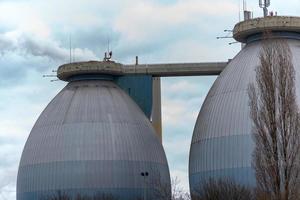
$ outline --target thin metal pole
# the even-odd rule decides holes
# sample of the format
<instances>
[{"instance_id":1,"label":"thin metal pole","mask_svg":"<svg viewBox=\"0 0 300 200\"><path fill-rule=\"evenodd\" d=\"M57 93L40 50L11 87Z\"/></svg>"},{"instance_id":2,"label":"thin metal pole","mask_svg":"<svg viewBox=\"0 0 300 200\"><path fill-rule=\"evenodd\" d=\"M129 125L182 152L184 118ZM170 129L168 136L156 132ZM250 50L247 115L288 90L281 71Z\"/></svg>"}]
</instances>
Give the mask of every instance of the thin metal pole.
<instances>
[{"instance_id":1,"label":"thin metal pole","mask_svg":"<svg viewBox=\"0 0 300 200\"><path fill-rule=\"evenodd\" d=\"M144 200L146 200L146 176L144 176Z\"/></svg>"},{"instance_id":2,"label":"thin metal pole","mask_svg":"<svg viewBox=\"0 0 300 200\"><path fill-rule=\"evenodd\" d=\"M72 44L71 33L69 36L69 43L70 53L69 51L70 55L70 63L72 63Z\"/></svg>"},{"instance_id":3,"label":"thin metal pole","mask_svg":"<svg viewBox=\"0 0 300 200\"><path fill-rule=\"evenodd\" d=\"M141 176L143 176L144 180L144 190L143 194L144 192L143 197L144 195L143 200L146 200L147 196L146 195L146 177L150 174L147 172L143 172L142 171Z\"/></svg>"},{"instance_id":4,"label":"thin metal pole","mask_svg":"<svg viewBox=\"0 0 300 200\"><path fill-rule=\"evenodd\" d=\"M265 6L263 9L264 11L264 17L267 17L268 15L268 10Z\"/></svg>"}]
</instances>

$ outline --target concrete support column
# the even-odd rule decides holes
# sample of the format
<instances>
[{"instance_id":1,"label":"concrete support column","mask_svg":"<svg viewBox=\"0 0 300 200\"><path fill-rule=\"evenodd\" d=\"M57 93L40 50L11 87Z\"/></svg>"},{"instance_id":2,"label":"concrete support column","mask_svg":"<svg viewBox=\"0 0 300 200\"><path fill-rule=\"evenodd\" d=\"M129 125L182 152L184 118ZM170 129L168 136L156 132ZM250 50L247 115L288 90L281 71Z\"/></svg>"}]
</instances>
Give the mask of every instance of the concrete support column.
<instances>
[{"instance_id":1,"label":"concrete support column","mask_svg":"<svg viewBox=\"0 0 300 200\"><path fill-rule=\"evenodd\" d=\"M160 77L153 77L153 92L152 99L153 97L152 106L152 116L151 114L152 124L153 126L156 131L156 133L161 142L162 142L162 121L161 102L161 81Z\"/></svg>"}]
</instances>

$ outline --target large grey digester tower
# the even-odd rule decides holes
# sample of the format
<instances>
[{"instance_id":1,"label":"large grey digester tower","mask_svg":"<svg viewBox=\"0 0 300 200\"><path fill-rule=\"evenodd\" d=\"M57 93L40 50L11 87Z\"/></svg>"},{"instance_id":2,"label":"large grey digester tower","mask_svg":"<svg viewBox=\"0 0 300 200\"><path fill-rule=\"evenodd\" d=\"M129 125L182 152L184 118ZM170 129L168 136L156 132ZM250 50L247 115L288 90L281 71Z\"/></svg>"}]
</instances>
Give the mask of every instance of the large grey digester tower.
<instances>
[{"instance_id":1,"label":"large grey digester tower","mask_svg":"<svg viewBox=\"0 0 300 200\"><path fill-rule=\"evenodd\" d=\"M65 196L71 199L86 197L90 199L130 200L147 199L159 199L162 192L170 195L170 176L165 153L152 125L138 105L114 82L114 77L95 73L88 74L82 71L74 75L63 73L62 79L69 82L65 88L53 99L39 117L30 134L25 146L20 163L17 182L17 200L48 200L61 199ZM98 64L106 66L117 64L108 62ZM165 191L158 191L163 187Z\"/></svg>"},{"instance_id":2,"label":"large grey digester tower","mask_svg":"<svg viewBox=\"0 0 300 200\"><path fill-rule=\"evenodd\" d=\"M207 181L211 178L218 179L222 178L227 179L232 179L240 184L251 186L255 186L256 182L255 173L252 167L252 153L254 149L254 143L251 135L252 122L250 118L250 111L248 95L247 91L249 83L254 83L256 74L255 69L260 64L259 57L262 47L265 32L269 32L269 43L273 40L280 39L286 41L291 51L293 57L292 61L295 69L296 89L298 97L300 93L300 17L266 16L268 17L247 20L239 23L234 27L233 36L237 41L247 44L245 46L231 62L225 68L215 82L209 92L203 104L196 123L194 130L190 152L189 169L189 178L191 193L196 194L201 184Z\"/></svg>"}]
</instances>

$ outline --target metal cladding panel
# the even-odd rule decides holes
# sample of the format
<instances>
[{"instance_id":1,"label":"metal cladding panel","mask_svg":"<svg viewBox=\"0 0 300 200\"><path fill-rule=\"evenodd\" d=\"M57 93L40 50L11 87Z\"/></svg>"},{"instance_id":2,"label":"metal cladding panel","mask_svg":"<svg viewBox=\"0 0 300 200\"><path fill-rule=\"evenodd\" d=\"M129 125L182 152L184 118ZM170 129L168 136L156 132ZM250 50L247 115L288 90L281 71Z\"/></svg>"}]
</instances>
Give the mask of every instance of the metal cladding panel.
<instances>
[{"instance_id":1,"label":"metal cladding panel","mask_svg":"<svg viewBox=\"0 0 300 200\"><path fill-rule=\"evenodd\" d=\"M189 171L191 192L195 191L199 185L209 178L224 177L222 178L230 177L239 183L254 186L255 184L255 174L251 166L252 160L252 152L254 148L254 143L251 134L252 123L249 113L250 110L247 90L250 82L255 82L255 69L259 64L259 55L262 43L258 41L248 44L228 65L217 79L210 90L203 104L196 123L194 130L190 152ZM293 55L293 61L296 73L296 91L299 98L300 91L300 87L297 87L300 83L300 40L287 39Z\"/></svg>"},{"instance_id":2,"label":"metal cladding panel","mask_svg":"<svg viewBox=\"0 0 300 200\"><path fill-rule=\"evenodd\" d=\"M241 167L237 168L231 168L218 170L214 170L196 173L191 176L190 177L190 184L193 185L193 191L191 192L196 192L200 189L202 185L201 184L209 182L211 179L220 180L218 179L227 180L233 180L239 183L239 184L248 185L255 185L256 183L254 170L250 167ZM199 180L201 180L201 183L199 183Z\"/></svg>"},{"instance_id":3,"label":"metal cladding panel","mask_svg":"<svg viewBox=\"0 0 300 200\"><path fill-rule=\"evenodd\" d=\"M144 184L143 178L140 174L140 170L147 171L152 176L156 176L159 171L161 173L160 177L163 181L168 179L165 165L160 165L149 162L125 161L108 161L77 161L55 162L24 166L20 168L19 173L18 182L19 186L23 186L18 190L21 193L26 193L34 191L50 191L74 189L85 189L89 188L98 189L112 188L119 189L141 189ZM149 183L147 183L148 188L153 187L156 182L151 182L151 177L149 177Z\"/></svg>"},{"instance_id":4,"label":"metal cladding panel","mask_svg":"<svg viewBox=\"0 0 300 200\"><path fill-rule=\"evenodd\" d=\"M125 75L127 76L122 76L117 78L115 81L118 85L121 88L132 98L143 111L148 118L149 120L151 116L152 106L152 76L148 75Z\"/></svg>"},{"instance_id":5,"label":"metal cladding panel","mask_svg":"<svg viewBox=\"0 0 300 200\"><path fill-rule=\"evenodd\" d=\"M152 126L149 121L141 110L128 95L115 84L109 81L77 81L69 83L50 103L42 113L32 130L24 148L20 164L17 183L17 200L24 200L30 199L35 200L39 199L44 195L49 195L57 191L62 191L72 195L76 193L93 194L99 193L117 195L124 194L124 199L133 199L137 196L141 198L144 189L152 191L155 183L159 181L170 187L170 179L168 166L163 148L158 139ZM141 173L146 171L150 173L146 185ZM153 192L147 194L150 198Z\"/></svg>"},{"instance_id":6,"label":"metal cladding panel","mask_svg":"<svg viewBox=\"0 0 300 200\"><path fill-rule=\"evenodd\" d=\"M145 190L143 189L121 189L107 188L105 189L100 189L96 190L88 189L74 189L62 191L47 191L47 195L44 191L40 192L36 192L22 193L19 197L25 200L43 199L41 200L52 199L56 200L61 199L70 199L79 200L86 199L91 200L89 199L96 200L132 200L136 199L141 200L144 196L144 192L147 196L145 197L148 199L153 199L157 200L157 198L153 197L150 195L156 192L150 189ZM66 195L71 198L64 198L63 195ZM113 197L109 194L114 194L114 196ZM88 198L92 196L95 198ZM78 196L78 194L79 193L82 195Z\"/></svg>"}]
</instances>

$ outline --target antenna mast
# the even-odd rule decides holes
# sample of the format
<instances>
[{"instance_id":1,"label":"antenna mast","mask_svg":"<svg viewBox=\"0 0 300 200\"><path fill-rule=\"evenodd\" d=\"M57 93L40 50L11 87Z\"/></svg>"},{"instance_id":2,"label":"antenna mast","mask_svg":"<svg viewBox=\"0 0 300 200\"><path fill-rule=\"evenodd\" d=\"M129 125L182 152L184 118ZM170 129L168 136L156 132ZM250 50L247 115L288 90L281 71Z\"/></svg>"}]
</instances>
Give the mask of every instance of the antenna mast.
<instances>
[{"instance_id":1,"label":"antenna mast","mask_svg":"<svg viewBox=\"0 0 300 200\"><path fill-rule=\"evenodd\" d=\"M70 55L69 54L70 57L70 63L72 63L72 38L70 33L69 38L69 49L70 53L69 51Z\"/></svg>"},{"instance_id":2,"label":"antenna mast","mask_svg":"<svg viewBox=\"0 0 300 200\"><path fill-rule=\"evenodd\" d=\"M108 37L107 43L108 41L107 46L107 52L105 52L104 61L108 62L111 61L112 55L112 51L110 49L110 38Z\"/></svg>"},{"instance_id":3,"label":"antenna mast","mask_svg":"<svg viewBox=\"0 0 300 200\"><path fill-rule=\"evenodd\" d=\"M270 0L259 0L259 4L260 8L263 8L264 16L265 17L269 16L268 15L268 8L270 5Z\"/></svg>"}]
</instances>

